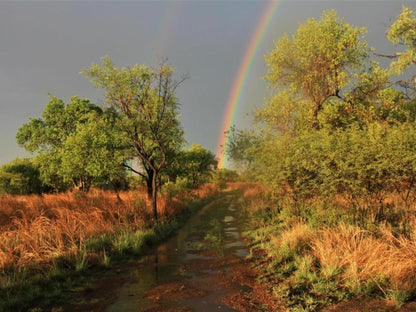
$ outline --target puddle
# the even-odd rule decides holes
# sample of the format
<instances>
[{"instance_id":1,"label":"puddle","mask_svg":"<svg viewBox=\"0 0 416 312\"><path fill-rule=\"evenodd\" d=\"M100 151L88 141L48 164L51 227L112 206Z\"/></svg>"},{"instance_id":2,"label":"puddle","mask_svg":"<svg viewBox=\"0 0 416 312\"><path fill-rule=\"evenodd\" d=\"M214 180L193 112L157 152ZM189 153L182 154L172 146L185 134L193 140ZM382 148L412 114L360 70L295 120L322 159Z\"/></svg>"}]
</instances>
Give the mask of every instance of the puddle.
<instances>
[{"instance_id":1,"label":"puddle","mask_svg":"<svg viewBox=\"0 0 416 312\"><path fill-rule=\"evenodd\" d=\"M235 250L235 255L238 257L247 257L249 254L248 250L244 248L245 249L239 249Z\"/></svg>"},{"instance_id":2,"label":"puddle","mask_svg":"<svg viewBox=\"0 0 416 312\"><path fill-rule=\"evenodd\" d=\"M232 216L225 216L223 220L223 222L228 223L233 221L234 219L234 217Z\"/></svg>"}]
</instances>

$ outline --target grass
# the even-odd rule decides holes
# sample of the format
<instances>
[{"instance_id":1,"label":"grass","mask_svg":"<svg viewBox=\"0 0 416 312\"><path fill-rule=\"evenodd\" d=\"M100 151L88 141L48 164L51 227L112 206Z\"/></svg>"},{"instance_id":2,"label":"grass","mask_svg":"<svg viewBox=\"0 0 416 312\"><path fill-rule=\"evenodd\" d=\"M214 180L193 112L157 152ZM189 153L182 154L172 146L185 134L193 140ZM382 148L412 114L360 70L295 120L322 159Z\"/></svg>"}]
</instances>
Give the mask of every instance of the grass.
<instances>
[{"instance_id":1,"label":"grass","mask_svg":"<svg viewBox=\"0 0 416 312\"><path fill-rule=\"evenodd\" d=\"M192 212L195 208L204 203L204 199L215 193L217 189L212 185L206 185L193 192L183 192L180 196L180 200L166 196L161 196L158 201L159 223L154 223L151 217L151 207L143 191L122 192L119 196L111 192L93 190L86 195L81 193L68 193L38 196L21 196L0 198L0 298L0 311L24 311L38 306L52 306L61 300L64 293L71 292L88 287L86 276L90 269L110 267L112 261L142 254L145 249L156 244L174 232Z\"/></svg>"},{"instance_id":2,"label":"grass","mask_svg":"<svg viewBox=\"0 0 416 312\"><path fill-rule=\"evenodd\" d=\"M391 193L386 202L385 214L376 218L372 213L372 209L360 211L360 218L356 218L353 213L356 208L350 206L350 202L339 196L335 198L310 198L299 204L284 195L277 197L268 194L268 190L257 185L253 190L247 190L243 200L247 209L251 212L251 227L246 233L254 248L261 248L266 254L267 262L262 265L264 275L269 277L263 281L270 283L275 295L283 299L288 311L317 311L334 303L356 297L367 296L384 299L393 303L398 307L415 298L416 290L416 222L413 216L416 211L416 203L403 205L400 194Z\"/></svg>"}]
</instances>

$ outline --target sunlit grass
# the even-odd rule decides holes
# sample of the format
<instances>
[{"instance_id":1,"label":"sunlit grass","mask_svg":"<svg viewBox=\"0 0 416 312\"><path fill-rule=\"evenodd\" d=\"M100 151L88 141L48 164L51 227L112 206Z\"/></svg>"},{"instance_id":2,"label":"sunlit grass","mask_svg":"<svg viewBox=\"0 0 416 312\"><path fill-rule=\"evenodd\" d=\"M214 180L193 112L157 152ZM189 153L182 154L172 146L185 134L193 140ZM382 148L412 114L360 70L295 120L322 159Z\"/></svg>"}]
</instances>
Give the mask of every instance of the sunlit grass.
<instances>
[{"instance_id":1,"label":"sunlit grass","mask_svg":"<svg viewBox=\"0 0 416 312\"><path fill-rule=\"evenodd\" d=\"M70 192L59 194L45 194L41 196L20 196L0 198L0 296L5 300L0 300L0 311L25 311L34 301L43 300L59 301L63 290L85 288L88 283L84 276L91 267L110 268L113 261L124 257L140 255L147 248L159 242L177 229L192 209L188 209L216 192L215 185L205 185L197 190L181 190L177 197L173 198L162 192L158 199L158 222L153 221L151 203L148 199L144 189L115 194L109 191L93 190L88 193Z\"/></svg>"},{"instance_id":2,"label":"sunlit grass","mask_svg":"<svg viewBox=\"0 0 416 312\"><path fill-rule=\"evenodd\" d=\"M246 208L252 213L252 230L247 233L255 247L261 247L266 253L269 263L262 268L275 279L274 293L285 300L289 311L297 311L301 310L316 311L327 305L356 295L360 296L364 295L382 297L398 306L415 297L416 291L416 238L415 203L411 201L403 202L403 194L393 193L387 195L384 201L384 214L376 216L373 209L365 206L358 211L347 195L333 198L311 198L299 204L281 194L277 199L270 196L270 190L257 186L244 192ZM362 198L361 201L367 203L371 200Z\"/></svg>"},{"instance_id":3,"label":"sunlit grass","mask_svg":"<svg viewBox=\"0 0 416 312\"><path fill-rule=\"evenodd\" d=\"M152 224L151 205L144 191L121 192L118 196L111 191L93 190L87 194L72 192L67 193L9 197L0 198L0 213L1 217L0 232L0 269L25 267L28 263L39 262L48 263L59 257L77 257L84 244L91 245L93 237L97 240L108 238L111 234L122 245L122 233L133 233ZM185 207L187 198L203 198L215 191L215 186L209 185L197 190L192 194L183 195L181 200L160 196L158 200L158 212L162 222L179 213ZM105 242L101 242L98 246L105 245ZM124 248L116 244L118 249Z\"/></svg>"}]
</instances>

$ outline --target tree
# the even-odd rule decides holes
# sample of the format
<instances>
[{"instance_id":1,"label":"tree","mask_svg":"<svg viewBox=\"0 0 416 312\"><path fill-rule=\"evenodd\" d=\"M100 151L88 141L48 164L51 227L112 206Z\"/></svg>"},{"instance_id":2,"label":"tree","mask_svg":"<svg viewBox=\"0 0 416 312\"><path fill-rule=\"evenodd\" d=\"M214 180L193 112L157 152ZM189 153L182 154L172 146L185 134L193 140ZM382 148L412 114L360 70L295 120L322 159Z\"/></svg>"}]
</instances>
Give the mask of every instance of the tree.
<instances>
[{"instance_id":1,"label":"tree","mask_svg":"<svg viewBox=\"0 0 416 312\"><path fill-rule=\"evenodd\" d=\"M251 169L255 158L255 150L260 142L259 138L254 132L238 130L233 126L226 132L227 138L227 144L226 149L228 157L236 164L238 168L244 171Z\"/></svg>"},{"instance_id":2,"label":"tree","mask_svg":"<svg viewBox=\"0 0 416 312\"><path fill-rule=\"evenodd\" d=\"M59 154L61 165L59 172L65 181L74 181L74 186L78 186L81 190L88 190L93 183L99 183L104 181L112 183L114 187L120 179L124 179L126 172L123 165L125 159L124 148L124 141L119 132L117 126L117 118L114 112L107 111L100 114L92 112L88 115L88 122L83 122L78 124L76 130L68 135ZM117 187L113 188L118 191Z\"/></svg>"},{"instance_id":3,"label":"tree","mask_svg":"<svg viewBox=\"0 0 416 312\"><path fill-rule=\"evenodd\" d=\"M388 57L394 59L390 66L390 70L392 74L399 75L403 74L412 66L416 66L416 13L411 10L410 8L403 6L402 11L397 17L396 21L390 26L387 32L387 38L396 45L406 46L404 52L398 52L394 55L385 55L375 54L378 56ZM411 102L415 102L416 94L416 75L411 73L411 79L401 79L393 83L396 84L404 88L407 100Z\"/></svg>"},{"instance_id":4,"label":"tree","mask_svg":"<svg viewBox=\"0 0 416 312\"><path fill-rule=\"evenodd\" d=\"M33 160L26 158L17 158L9 163L4 164L0 168L0 193L5 193L15 195L39 194L46 190L45 186L41 183L40 177L39 166L33 162Z\"/></svg>"},{"instance_id":5,"label":"tree","mask_svg":"<svg viewBox=\"0 0 416 312\"><path fill-rule=\"evenodd\" d=\"M144 177L147 184L148 194L152 200L153 216L157 221L157 196L159 187L158 182L161 171L165 166L168 160L169 151L179 149L184 140L178 114L178 101L175 95L175 91L185 78L178 81L173 80L174 69L163 63L156 71L145 66L137 64L130 68L116 68L108 56L102 58L102 65L92 64L89 69L85 69L81 72L86 76L89 77L96 87L104 89L108 104L116 110L120 119L120 129L127 140L130 148L130 157L140 159L143 170L136 170L125 163L126 168Z\"/></svg>"},{"instance_id":6,"label":"tree","mask_svg":"<svg viewBox=\"0 0 416 312\"><path fill-rule=\"evenodd\" d=\"M239 178L239 177L238 173L234 170L232 170L224 168L218 168L215 173L215 181L217 185L220 189L224 189L227 187L227 183L230 182L236 182Z\"/></svg>"},{"instance_id":7,"label":"tree","mask_svg":"<svg viewBox=\"0 0 416 312\"><path fill-rule=\"evenodd\" d=\"M407 46L407 49L403 52L395 53L397 54L391 57L398 59L391 64L391 69L393 73L397 74L401 74L411 65L416 66L416 13L411 10L410 8L403 6L402 11L398 16L396 20L389 28L387 34L387 38L395 44L400 45ZM416 81L410 81L408 82L414 84ZM412 79L415 79L414 75Z\"/></svg>"},{"instance_id":8,"label":"tree","mask_svg":"<svg viewBox=\"0 0 416 312\"><path fill-rule=\"evenodd\" d=\"M265 56L268 67L268 72L265 78L275 90L280 92L270 101L274 103L274 107L279 106L285 107L285 103L288 99L291 106L286 109L281 109L286 123L292 123L297 119L305 119L309 121L312 128L318 128L318 115L331 100L345 101L346 89L351 82L352 75L362 68L364 61L368 55L367 43L360 41L365 29L354 28L338 17L336 11L326 11L320 20L308 19L291 38L285 34L275 45L275 49ZM302 111L301 107L306 107L307 116Z\"/></svg>"},{"instance_id":9,"label":"tree","mask_svg":"<svg viewBox=\"0 0 416 312\"><path fill-rule=\"evenodd\" d=\"M198 144L193 144L191 148L183 152L183 156L185 171L187 176L190 181L193 188L199 188L200 184L207 180L214 173L218 163L216 159L214 154L210 151L204 148Z\"/></svg>"},{"instance_id":10,"label":"tree","mask_svg":"<svg viewBox=\"0 0 416 312\"><path fill-rule=\"evenodd\" d=\"M69 104L65 105L63 101L52 95L42 114L42 118L30 119L28 123L19 128L16 137L18 143L30 152L38 152L36 159L40 166L41 177L45 183L53 186L57 190L65 189L68 184L83 191L88 191L92 183L105 176L111 176L122 173L123 169L122 165L123 161L121 151L122 143L117 136L117 131L113 131L116 119L115 112L110 110L104 111L99 107L89 102L89 100L72 97Z\"/></svg>"},{"instance_id":11,"label":"tree","mask_svg":"<svg viewBox=\"0 0 416 312\"><path fill-rule=\"evenodd\" d=\"M176 183L178 178L182 178L185 183L189 186L187 187L198 188L203 183L207 182L215 172L218 162L212 152L206 149L201 144L194 144L188 149L183 149L170 156L169 161L163 170L163 174L168 181Z\"/></svg>"}]
</instances>

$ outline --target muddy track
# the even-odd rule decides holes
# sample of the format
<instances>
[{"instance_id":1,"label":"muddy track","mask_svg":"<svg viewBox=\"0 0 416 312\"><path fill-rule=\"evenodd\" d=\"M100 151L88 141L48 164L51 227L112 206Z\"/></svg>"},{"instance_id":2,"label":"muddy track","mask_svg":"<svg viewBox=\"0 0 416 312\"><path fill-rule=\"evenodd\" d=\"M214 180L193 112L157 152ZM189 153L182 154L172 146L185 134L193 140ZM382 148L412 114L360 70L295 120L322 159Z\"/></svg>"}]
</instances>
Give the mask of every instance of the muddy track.
<instances>
[{"instance_id":1,"label":"muddy track","mask_svg":"<svg viewBox=\"0 0 416 312\"><path fill-rule=\"evenodd\" d=\"M278 302L270 296L267 287L256 282L257 274L252 267L251 261L246 258L249 251L244 245L241 235L245 217L237 204L238 192L230 193L206 206L199 213L192 217L180 231L166 242L139 259L113 269L109 274L92 278L90 282L91 290L77 295L67 307L68 311L106 311L110 312L151 311L280 311Z\"/></svg>"}]
</instances>

